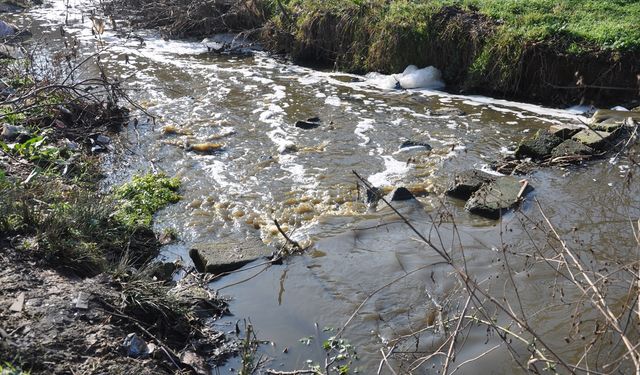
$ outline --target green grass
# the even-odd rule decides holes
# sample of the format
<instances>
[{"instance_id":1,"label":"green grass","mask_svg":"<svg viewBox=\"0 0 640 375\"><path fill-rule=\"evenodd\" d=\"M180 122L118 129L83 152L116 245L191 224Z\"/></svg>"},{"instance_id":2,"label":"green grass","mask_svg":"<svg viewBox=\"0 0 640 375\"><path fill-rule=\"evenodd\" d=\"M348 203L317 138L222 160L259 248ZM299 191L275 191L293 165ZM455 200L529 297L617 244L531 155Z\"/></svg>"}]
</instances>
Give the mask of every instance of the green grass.
<instances>
[{"instance_id":1,"label":"green grass","mask_svg":"<svg viewBox=\"0 0 640 375\"><path fill-rule=\"evenodd\" d=\"M3 375L30 375L30 373L31 372L22 370L14 365L8 362L3 362L5 363L0 362L0 374Z\"/></svg>"},{"instance_id":2,"label":"green grass","mask_svg":"<svg viewBox=\"0 0 640 375\"><path fill-rule=\"evenodd\" d=\"M22 184L10 181L4 174L0 182L0 232L13 238L20 238L20 247L25 253L32 254L45 263L57 268L69 270L80 276L90 276L109 270L124 259L135 265L143 264L155 256L159 245L151 228L152 214L169 203L176 202L180 198L176 191L180 182L165 175L135 176L132 181L117 188L112 195L102 195L93 191L90 186L70 185L59 179Z\"/></svg>"},{"instance_id":3,"label":"green grass","mask_svg":"<svg viewBox=\"0 0 640 375\"><path fill-rule=\"evenodd\" d=\"M384 21L379 25L372 25L372 29L390 24L421 34L427 30L430 16L445 6L457 6L464 10L474 10L498 22L498 33L515 35L523 42L551 42L560 38L602 49L622 51L640 49L640 2L633 0L607 0L603 1L585 0L426 0L403 0L391 1L373 0L369 1L343 0L313 1L290 0L281 2L287 5L292 14L298 13L307 14L321 11L326 12L341 13L366 6L376 10L373 22Z\"/></svg>"},{"instance_id":4,"label":"green grass","mask_svg":"<svg viewBox=\"0 0 640 375\"><path fill-rule=\"evenodd\" d=\"M636 50L640 48L640 2L633 0L606 0L602 1L584 0L562 0L558 1L542 0L480 0L444 1L440 0L444 4L460 4L463 8L476 7L479 12L488 16L495 20L500 20L504 22L501 32L517 35L529 42L550 41L558 37L576 42L584 42L598 48L623 51L628 50Z\"/></svg>"}]
</instances>

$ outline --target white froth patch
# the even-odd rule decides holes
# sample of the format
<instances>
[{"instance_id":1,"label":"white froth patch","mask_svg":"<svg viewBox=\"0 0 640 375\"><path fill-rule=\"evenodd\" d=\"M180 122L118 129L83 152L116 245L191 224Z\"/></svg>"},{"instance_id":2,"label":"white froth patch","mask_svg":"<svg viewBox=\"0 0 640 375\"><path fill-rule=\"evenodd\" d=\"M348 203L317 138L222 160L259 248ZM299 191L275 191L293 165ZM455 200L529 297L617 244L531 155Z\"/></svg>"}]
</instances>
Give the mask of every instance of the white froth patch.
<instances>
[{"instance_id":1,"label":"white froth patch","mask_svg":"<svg viewBox=\"0 0 640 375\"><path fill-rule=\"evenodd\" d=\"M399 161L392 157L393 156L386 155L382 156L383 160L384 160L385 170L379 173L370 176L368 180L372 185L377 187L391 185L393 184L392 180L400 178L408 172L411 168L407 163Z\"/></svg>"},{"instance_id":2,"label":"white froth patch","mask_svg":"<svg viewBox=\"0 0 640 375\"><path fill-rule=\"evenodd\" d=\"M203 166L203 170L208 173L210 177L212 177L215 182L221 187L227 187L233 185L238 185L229 181L225 173L227 168L225 164L221 161L217 160L211 160L211 162Z\"/></svg>"},{"instance_id":3,"label":"white froth patch","mask_svg":"<svg viewBox=\"0 0 640 375\"><path fill-rule=\"evenodd\" d=\"M368 131L374 129L374 122L376 122L372 119L362 119L357 125L354 131L354 132L357 136L363 140L364 141L358 144L361 146L365 146L370 142L370 138L366 135L364 134Z\"/></svg>"},{"instance_id":4,"label":"white froth patch","mask_svg":"<svg viewBox=\"0 0 640 375\"><path fill-rule=\"evenodd\" d=\"M334 95L327 97L325 100L325 104L335 106L340 106L341 104L341 99L336 96L332 96Z\"/></svg>"},{"instance_id":5,"label":"white froth patch","mask_svg":"<svg viewBox=\"0 0 640 375\"><path fill-rule=\"evenodd\" d=\"M477 168L479 171L484 172L491 175L500 177L504 175L490 168L491 167L487 164L483 164L478 168Z\"/></svg>"},{"instance_id":6,"label":"white froth patch","mask_svg":"<svg viewBox=\"0 0 640 375\"><path fill-rule=\"evenodd\" d=\"M383 89L394 89L398 88L409 89L423 88L432 89L440 89L445 87L441 73L437 68L431 66L420 69L414 65L409 65L401 74L385 75L378 73L370 73L365 76L368 83Z\"/></svg>"},{"instance_id":7,"label":"white froth patch","mask_svg":"<svg viewBox=\"0 0 640 375\"><path fill-rule=\"evenodd\" d=\"M286 96L286 89L284 86L276 85L277 86L273 86L274 92L271 94L265 95L265 98L272 100L278 101L284 99Z\"/></svg>"}]
</instances>

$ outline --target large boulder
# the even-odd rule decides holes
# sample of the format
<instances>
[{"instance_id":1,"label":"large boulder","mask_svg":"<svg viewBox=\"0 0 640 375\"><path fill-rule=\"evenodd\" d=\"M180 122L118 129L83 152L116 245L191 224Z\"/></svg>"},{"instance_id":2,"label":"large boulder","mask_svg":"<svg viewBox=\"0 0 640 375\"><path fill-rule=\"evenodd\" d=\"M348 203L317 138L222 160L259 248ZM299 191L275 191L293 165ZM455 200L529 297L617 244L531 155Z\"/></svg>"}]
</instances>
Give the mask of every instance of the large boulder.
<instances>
[{"instance_id":1,"label":"large boulder","mask_svg":"<svg viewBox=\"0 0 640 375\"><path fill-rule=\"evenodd\" d=\"M455 198L467 200L484 184L495 180L495 176L489 174L478 170L467 170L456 175L454 179L450 184L446 191L446 194Z\"/></svg>"},{"instance_id":2,"label":"large boulder","mask_svg":"<svg viewBox=\"0 0 640 375\"><path fill-rule=\"evenodd\" d=\"M552 150L561 143L562 143L563 139L552 134L549 130L544 129L538 131L532 138L523 140L515 151L516 158L520 159L528 157L537 160L541 160L546 158L551 155Z\"/></svg>"},{"instance_id":3,"label":"large boulder","mask_svg":"<svg viewBox=\"0 0 640 375\"><path fill-rule=\"evenodd\" d=\"M465 209L472 213L491 219L498 219L503 212L518 205L523 197L532 189L530 186L526 185L517 178L512 176L504 176L484 185L472 195L465 205Z\"/></svg>"},{"instance_id":4,"label":"large boulder","mask_svg":"<svg viewBox=\"0 0 640 375\"><path fill-rule=\"evenodd\" d=\"M273 251L258 238L249 238L241 240L223 239L214 243L205 243L195 245L189 252L189 254L199 272L204 272L216 274L232 271L240 268L246 264L257 259L270 256Z\"/></svg>"}]
</instances>

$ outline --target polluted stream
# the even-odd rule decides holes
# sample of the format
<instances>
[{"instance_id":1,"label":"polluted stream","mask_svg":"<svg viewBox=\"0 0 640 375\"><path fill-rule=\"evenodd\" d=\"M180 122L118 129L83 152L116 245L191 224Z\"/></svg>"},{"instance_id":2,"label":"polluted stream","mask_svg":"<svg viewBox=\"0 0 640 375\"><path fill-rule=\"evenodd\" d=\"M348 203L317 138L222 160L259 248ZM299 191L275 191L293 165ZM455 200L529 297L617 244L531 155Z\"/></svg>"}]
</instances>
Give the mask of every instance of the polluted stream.
<instances>
[{"instance_id":1,"label":"polluted stream","mask_svg":"<svg viewBox=\"0 0 640 375\"><path fill-rule=\"evenodd\" d=\"M532 326L570 358L580 358L583 343L570 337L569 307L556 298L557 277L535 254L546 245L547 235L533 226L543 218L533 199L537 199L560 234L591 258L600 260L632 258L635 244L629 219L638 216L636 184L626 184L630 165L623 157L590 162L581 167L543 168L525 177L534 189L522 206L522 214L507 213L499 222L465 213L464 202L443 197L442 193L457 171L483 169L526 136L551 125L579 120L574 112L481 97L453 95L430 89L396 90L385 75L363 76L307 69L256 51L240 56L213 54L207 42L166 40L152 31L121 32L108 26L100 41L91 33L90 3L54 1L15 17L15 22L29 25L37 40L47 40L41 47L54 51L77 38L81 59L100 50L100 62L108 78L119 79L133 100L155 117L155 121L136 110L121 142L126 148L106 165L110 183L122 182L136 172L161 171L180 178L182 201L156 214L156 230L175 230L180 242L164 247L162 258L190 263L189 249L227 241L261 240L274 251L284 241L272 220L277 219L285 233L308 249L268 268L262 258L210 284L212 289L229 298L232 315L217 322L218 329L231 332L250 324L262 344L253 358L278 371L291 371L317 365L324 369L327 356L326 340L340 332L345 341L337 344L345 358L335 362L363 374L390 373L383 358L392 346L397 354L387 360L403 372L432 373L442 368L445 354L448 348L441 322L463 311L467 297L464 287L441 256L427 245L384 202L372 211L362 202L353 170L384 191L404 185L416 195L418 200L394 204L420 233L466 268L481 285L500 299L519 300ZM511 357L517 354L527 359L528 346L516 343L512 349L480 323L469 328L450 368L460 373L506 373L522 371ZM238 357L215 369L214 373L235 373L242 366ZM78 68L77 76L100 73L92 62ZM296 122L317 117L319 122L310 129L295 127ZM499 311L494 319L508 321ZM513 257L505 266L505 253ZM409 140L415 146L401 148Z\"/></svg>"}]
</instances>

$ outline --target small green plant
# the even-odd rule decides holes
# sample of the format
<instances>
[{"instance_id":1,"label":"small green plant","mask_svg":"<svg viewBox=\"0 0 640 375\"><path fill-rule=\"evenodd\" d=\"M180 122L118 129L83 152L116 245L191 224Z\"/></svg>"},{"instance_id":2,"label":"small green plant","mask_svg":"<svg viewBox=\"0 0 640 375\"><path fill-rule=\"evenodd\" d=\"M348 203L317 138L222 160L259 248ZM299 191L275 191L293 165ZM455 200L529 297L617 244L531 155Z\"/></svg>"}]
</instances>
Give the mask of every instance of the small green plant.
<instances>
[{"instance_id":1,"label":"small green plant","mask_svg":"<svg viewBox=\"0 0 640 375\"><path fill-rule=\"evenodd\" d=\"M28 375L31 373L30 372L22 370L14 365L8 362L3 362L5 363L0 363L0 374L3 375Z\"/></svg>"},{"instance_id":2,"label":"small green plant","mask_svg":"<svg viewBox=\"0 0 640 375\"><path fill-rule=\"evenodd\" d=\"M348 374L350 370L350 366L354 360L357 360L357 353L351 344L346 340L332 336L323 342L323 348L327 353L328 359L328 363L333 364L332 369L340 375L344 375Z\"/></svg>"},{"instance_id":3,"label":"small green plant","mask_svg":"<svg viewBox=\"0 0 640 375\"><path fill-rule=\"evenodd\" d=\"M181 197L177 192L180 186L180 181L176 178L170 178L161 173L159 174L148 174L140 176L134 176L131 182L125 184L116 189L113 196L118 200L118 208L114 215L117 221L130 228L143 227L150 227L153 218L153 214L170 203L175 203L179 201Z\"/></svg>"},{"instance_id":4,"label":"small green plant","mask_svg":"<svg viewBox=\"0 0 640 375\"><path fill-rule=\"evenodd\" d=\"M2 190L9 186L9 182L7 178L6 173L3 169L2 169L0 167L0 190Z\"/></svg>"}]
</instances>

